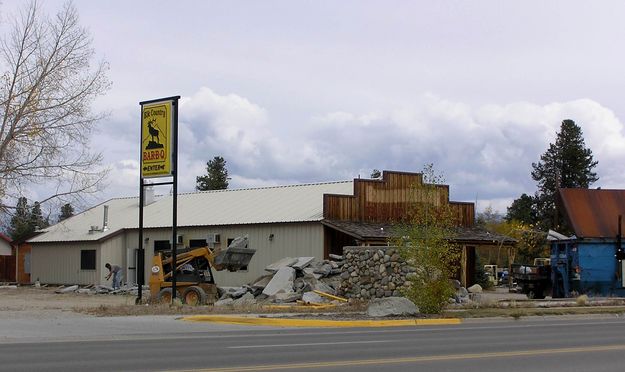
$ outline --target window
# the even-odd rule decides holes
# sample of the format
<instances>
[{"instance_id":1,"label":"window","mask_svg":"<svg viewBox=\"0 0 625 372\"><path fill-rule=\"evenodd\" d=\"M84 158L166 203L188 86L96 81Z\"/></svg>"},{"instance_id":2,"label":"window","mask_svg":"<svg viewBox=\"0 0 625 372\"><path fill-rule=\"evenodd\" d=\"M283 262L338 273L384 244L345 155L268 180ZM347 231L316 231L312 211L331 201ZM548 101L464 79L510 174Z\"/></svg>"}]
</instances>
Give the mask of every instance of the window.
<instances>
[{"instance_id":1,"label":"window","mask_svg":"<svg viewBox=\"0 0 625 372\"><path fill-rule=\"evenodd\" d=\"M207 245L207 243L205 239L191 239L189 242L189 246L191 249L198 248L206 247Z\"/></svg>"},{"instance_id":2,"label":"window","mask_svg":"<svg viewBox=\"0 0 625 372\"><path fill-rule=\"evenodd\" d=\"M154 252L165 251L171 250L170 244L169 240L157 240L155 241L154 242Z\"/></svg>"},{"instance_id":3,"label":"window","mask_svg":"<svg viewBox=\"0 0 625 372\"><path fill-rule=\"evenodd\" d=\"M96 268L96 250L81 250L81 270L95 270Z\"/></svg>"}]
</instances>

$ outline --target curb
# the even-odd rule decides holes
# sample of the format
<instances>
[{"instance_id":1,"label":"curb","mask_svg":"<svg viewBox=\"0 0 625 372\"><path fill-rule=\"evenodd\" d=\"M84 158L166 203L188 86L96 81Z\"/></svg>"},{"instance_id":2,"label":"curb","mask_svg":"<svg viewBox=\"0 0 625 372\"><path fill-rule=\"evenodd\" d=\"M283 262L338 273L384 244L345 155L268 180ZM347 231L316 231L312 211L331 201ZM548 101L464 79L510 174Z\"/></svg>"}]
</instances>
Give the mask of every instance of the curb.
<instances>
[{"instance_id":1,"label":"curb","mask_svg":"<svg viewBox=\"0 0 625 372\"><path fill-rule=\"evenodd\" d=\"M390 320L328 320L306 319L270 318L262 317L248 317L201 315L181 317L180 319L184 321L197 322L210 322L243 325L273 326L282 327L395 327L418 326L441 325L452 325L461 324L462 320L458 318L441 319L412 319Z\"/></svg>"}]
</instances>

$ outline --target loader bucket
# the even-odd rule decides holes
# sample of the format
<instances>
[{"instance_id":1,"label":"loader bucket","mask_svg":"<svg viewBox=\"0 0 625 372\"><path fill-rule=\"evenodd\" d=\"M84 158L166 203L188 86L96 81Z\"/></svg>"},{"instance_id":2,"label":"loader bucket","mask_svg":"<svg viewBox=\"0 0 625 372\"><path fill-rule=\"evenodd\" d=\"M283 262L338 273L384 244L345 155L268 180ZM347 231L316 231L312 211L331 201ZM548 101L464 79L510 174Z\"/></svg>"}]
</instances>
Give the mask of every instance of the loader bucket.
<instances>
[{"instance_id":1,"label":"loader bucket","mask_svg":"<svg viewBox=\"0 0 625 372\"><path fill-rule=\"evenodd\" d=\"M229 271L237 271L248 265L252 257L255 253L255 249L247 248L248 239L246 237L242 238L235 238L226 250L219 251L215 258L215 269L220 270L226 269Z\"/></svg>"}]
</instances>

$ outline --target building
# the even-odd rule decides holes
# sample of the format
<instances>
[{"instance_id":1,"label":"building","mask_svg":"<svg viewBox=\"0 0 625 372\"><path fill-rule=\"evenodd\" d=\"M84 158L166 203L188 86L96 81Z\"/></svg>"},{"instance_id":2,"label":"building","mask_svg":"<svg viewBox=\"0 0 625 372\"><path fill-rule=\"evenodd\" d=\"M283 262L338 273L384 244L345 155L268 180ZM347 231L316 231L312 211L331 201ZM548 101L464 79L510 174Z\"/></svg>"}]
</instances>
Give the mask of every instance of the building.
<instances>
[{"instance_id":1,"label":"building","mask_svg":"<svg viewBox=\"0 0 625 372\"><path fill-rule=\"evenodd\" d=\"M248 268L240 272L217 272L214 279L222 285L239 285L250 282L262 274L267 265L285 257L311 256L323 259L332 253L341 255L343 246L364 245L386 245L390 234L379 234L381 224L392 225L404 219L413 200L413 185L422 182L422 174L385 171L381 180L357 179L346 181L245 189L198 192L178 195L178 243L180 247L206 246L207 241L217 247L226 247L232 239L246 234L249 238L249 246L257 251ZM136 282L136 268L138 243L138 198L115 198L45 229L43 233L29 240L32 247L31 277L45 283L68 284L106 283L104 263L120 264L125 270L124 281ZM155 251L170 249L172 196L154 198L152 193L146 190L144 214L144 246L146 254L145 272L150 273L151 259ZM464 282L470 281L476 247L512 244L498 237L472 234L465 229L464 252ZM474 222L474 203L449 202L449 187L441 185L431 203L449 203L455 211L459 226L470 230ZM370 236L361 233L368 226L376 226L378 233Z\"/></svg>"},{"instance_id":2,"label":"building","mask_svg":"<svg viewBox=\"0 0 625 372\"><path fill-rule=\"evenodd\" d=\"M12 243L12 240L4 234L0 233L0 282L14 282L16 277L15 258L15 248Z\"/></svg>"},{"instance_id":3,"label":"building","mask_svg":"<svg viewBox=\"0 0 625 372\"><path fill-rule=\"evenodd\" d=\"M619 216L625 216L625 190L586 189L576 188L574 189L560 189L558 193L557 204L574 232L574 237L556 239L551 241L551 251L552 281L554 285L554 297L564 297L571 296L572 292L603 295L625 295L624 264L616 259L615 255L619 244Z\"/></svg>"}]
</instances>

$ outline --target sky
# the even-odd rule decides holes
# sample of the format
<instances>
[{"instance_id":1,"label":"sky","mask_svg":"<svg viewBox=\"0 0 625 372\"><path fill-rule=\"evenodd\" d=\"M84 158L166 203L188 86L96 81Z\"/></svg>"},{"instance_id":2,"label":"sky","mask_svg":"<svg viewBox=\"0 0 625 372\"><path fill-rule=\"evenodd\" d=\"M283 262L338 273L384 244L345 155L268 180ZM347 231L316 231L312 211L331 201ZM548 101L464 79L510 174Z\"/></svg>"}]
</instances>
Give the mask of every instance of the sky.
<instances>
[{"instance_id":1,"label":"sky","mask_svg":"<svg viewBox=\"0 0 625 372\"><path fill-rule=\"evenodd\" d=\"M139 195L140 101L176 95L181 95L179 115L179 192L194 191L195 177L204 173L207 161L218 155L226 158L231 188L239 188L367 178L373 169L419 172L430 162L450 186L451 200L477 202L478 211L490 207L502 213L522 193L534 194L536 186L530 175L533 164L554 140L563 119L572 119L582 128L587 146L594 152L599 180L592 187L625 188L625 175L621 161L625 156L622 94L625 29L622 25L625 2L617 1L295 1L80 1L75 1L81 24L89 29L98 60L107 60L112 88L94 103L94 110L108 112L92 142L92 150L104 153L104 164L112 169L105 190L94 199ZM5 0L0 7L3 22L24 2ZM39 1L44 9L54 14L63 1ZM34 199L46 191L32 190Z\"/></svg>"}]
</instances>

